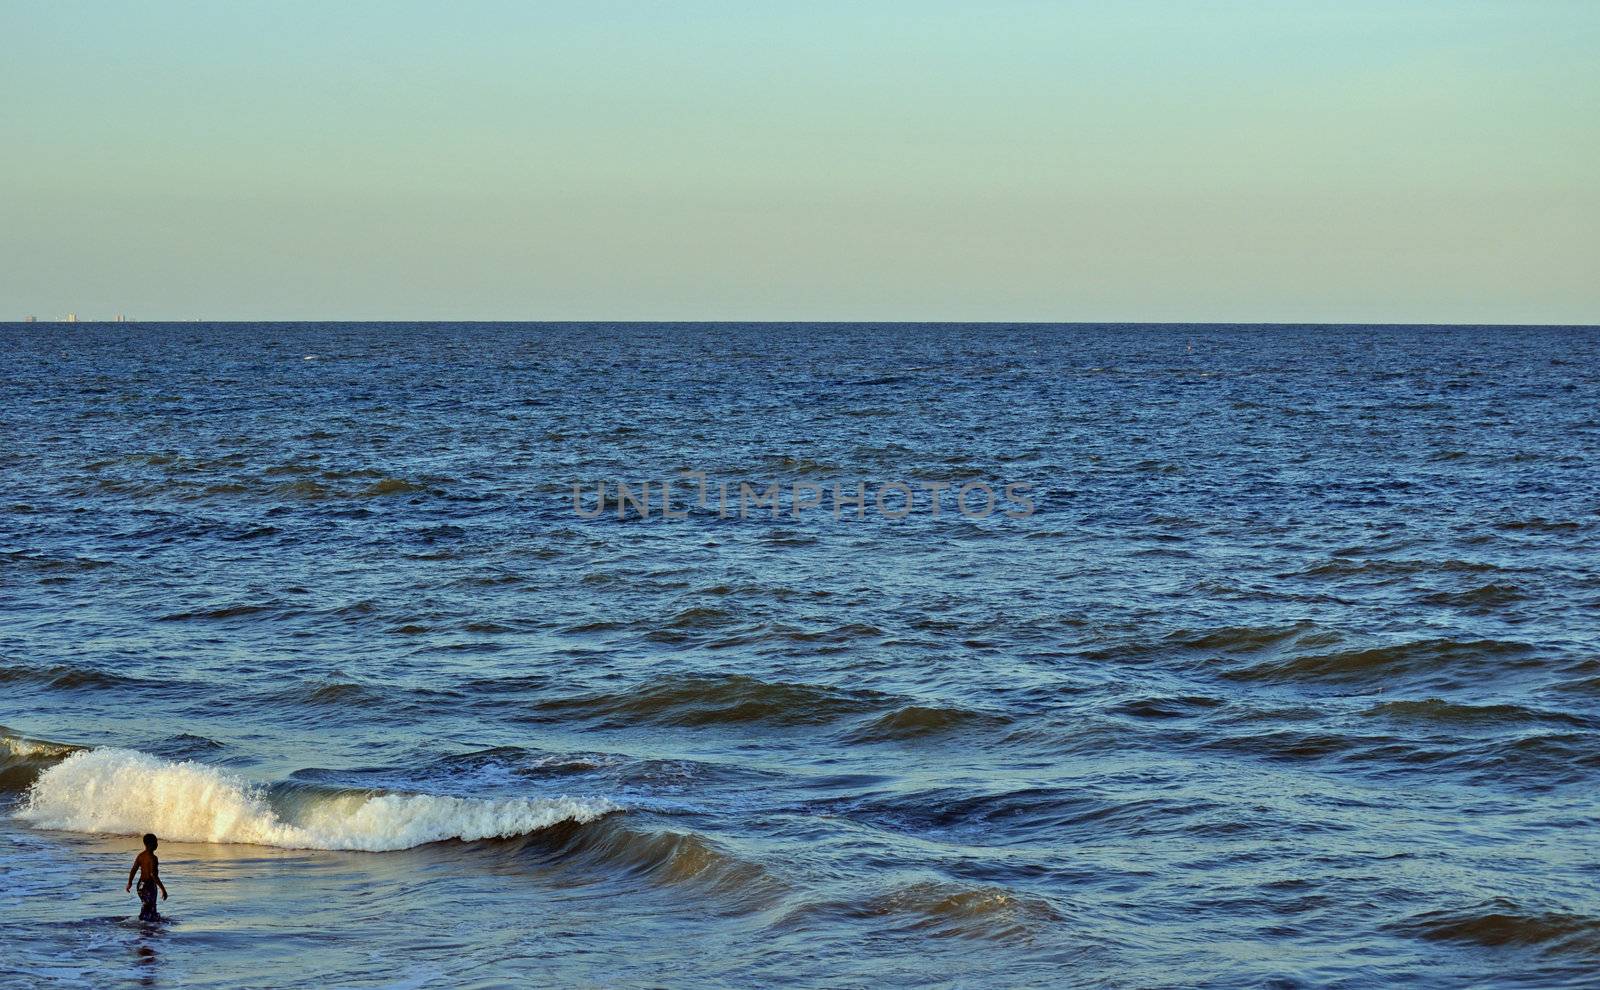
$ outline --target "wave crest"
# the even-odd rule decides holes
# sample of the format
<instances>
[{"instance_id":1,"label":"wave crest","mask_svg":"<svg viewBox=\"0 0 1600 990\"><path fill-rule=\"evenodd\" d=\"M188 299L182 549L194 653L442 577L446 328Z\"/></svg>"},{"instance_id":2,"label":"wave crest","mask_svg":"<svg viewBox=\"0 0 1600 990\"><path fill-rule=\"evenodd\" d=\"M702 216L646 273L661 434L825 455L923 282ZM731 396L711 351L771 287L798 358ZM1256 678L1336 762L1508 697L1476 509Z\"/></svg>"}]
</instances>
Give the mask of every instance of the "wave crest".
<instances>
[{"instance_id":1,"label":"wave crest","mask_svg":"<svg viewBox=\"0 0 1600 990\"><path fill-rule=\"evenodd\" d=\"M832 901L803 905L778 921L779 928L807 928L813 918L839 917L877 923L890 931L927 934L933 937L1000 940L1027 939L1038 929L1063 922L1064 916L1047 899L994 886L968 886L949 882L928 880L891 887L855 901Z\"/></svg>"},{"instance_id":2,"label":"wave crest","mask_svg":"<svg viewBox=\"0 0 1600 990\"><path fill-rule=\"evenodd\" d=\"M1241 681L1290 682L1304 680L1346 681L1364 679L1388 679L1416 675L1464 679L1492 664L1507 667L1528 664L1533 648L1526 643L1496 640L1463 641L1444 638L1436 638L1375 647L1311 655L1298 655L1225 671L1224 678Z\"/></svg>"},{"instance_id":3,"label":"wave crest","mask_svg":"<svg viewBox=\"0 0 1600 990\"><path fill-rule=\"evenodd\" d=\"M453 839L468 841L525 835L563 822L589 822L619 808L607 800L560 797L488 799L412 794L361 792L307 796L289 814L274 807L264 789L209 765L193 762L169 762L137 751L109 748L77 752L40 774L15 816L37 827L89 833L134 834L150 831L172 841L252 844L292 848L388 851Z\"/></svg>"},{"instance_id":4,"label":"wave crest","mask_svg":"<svg viewBox=\"0 0 1600 990\"><path fill-rule=\"evenodd\" d=\"M1394 926L1402 932L1428 940L1468 943L1490 947L1514 946L1533 947L1550 952L1575 954L1600 959L1600 918L1561 910L1542 910L1501 896L1463 910L1430 912L1414 916Z\"/></svg>"},{"instance_id":5,"label":"wave crest","mask_svg":"<svg viewBox=\"0 0 1600 990\"><path fill-rule=\"evenodd\" d=\"M79 751L82 747L17 736L0 726L0 794L24 790L48 767Z\"/></svg>"},{"instance_id":6,"label":"wave crest","mask_svg":"<svg viewBox=\"0 0 1600 990\"><path fill-rule=\"evenodd\" d=\"M789 885L759 862L707 836L692 832L637 830L615 819L590 828L577 828L567 823L527 839L528 849L535 850L546 863L568 869L615 873L639 878L663 887L678 887L694 891L697 896L713 900L721 910L737 913L765 910L775 906L789 890Z\"/></svg>"},{"instance_id":7,"label":"wave crest","mask_svg":"<svg viewBox=\"0 0 1600 990\"><path fill-rule=\"evenodd\" d=\"M644 723L684 726L699 726L750 723L785 725L820 724L873 710L881 697L873 692L786 682L766 682L742 675L723 676L673 676L656 679L619 693L605 693L545 702L539 708L562 715L569 713L600 718L623 726Z\"/></svg>"},{"instance_id":8,"label":"wave crest","mask_svg":"<svg viewBox=\"0 0 1600 990\"><path fill-rule=\"evenodd\" d=\"M935 736L1006 725L1012 721L1008 716L953 707L911 705L882 716L848 734L845 738L848 742L863 743L917 740Z\"/></svg>"}]
</instances>

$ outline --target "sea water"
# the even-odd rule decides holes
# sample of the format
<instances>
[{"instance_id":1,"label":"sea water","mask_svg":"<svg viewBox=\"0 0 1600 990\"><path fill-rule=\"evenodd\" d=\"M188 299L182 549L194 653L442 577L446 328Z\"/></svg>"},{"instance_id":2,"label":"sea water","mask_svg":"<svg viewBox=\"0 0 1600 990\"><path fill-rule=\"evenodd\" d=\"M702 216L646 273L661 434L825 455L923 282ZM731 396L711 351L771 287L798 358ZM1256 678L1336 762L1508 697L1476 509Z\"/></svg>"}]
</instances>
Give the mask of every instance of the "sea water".
<instances>
[{"instance_id":1,"label":"sea water","mask_svg":"<svg viewBox=\"0 0 1600 990\"><path fill-rule=\"evenodd\" d=\"M1171 987L1596 986L1600 936L1600 331L1585 328L875 325L78 324L0 327L0 914L3 987ZM144 927L123 884L143 831L160 834L167 923ZM649 499L595 511L623 485Z\"/></svg>"}]
</instances>

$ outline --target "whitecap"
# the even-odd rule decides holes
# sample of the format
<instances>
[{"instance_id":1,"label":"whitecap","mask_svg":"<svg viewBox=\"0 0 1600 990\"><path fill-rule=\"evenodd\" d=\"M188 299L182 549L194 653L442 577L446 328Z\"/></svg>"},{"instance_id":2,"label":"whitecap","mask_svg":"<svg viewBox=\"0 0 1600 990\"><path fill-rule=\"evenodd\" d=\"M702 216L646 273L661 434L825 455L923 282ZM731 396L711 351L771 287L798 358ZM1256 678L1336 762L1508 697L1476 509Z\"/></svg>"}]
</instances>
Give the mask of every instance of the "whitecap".
<instances>
[{"instance_id":1,"label":"whitecap","mask_svg":"<svg viewBox=\"0 0 1600 990\"><path fill-rule=\"evenodd\" d=\"M468 841L524 835L567 821L588 822L619 808L605 799L559 797L494 799L417 794L358 792L304 796L286 811L274 807L263 787L199 761L171 762L133 750L107 748L78 752L39 775L15 817L36 827L85 833L130 834L152 832L169 841L252 844L305 849L388 851L453 839Z\"/></svg>"}]
</instances>

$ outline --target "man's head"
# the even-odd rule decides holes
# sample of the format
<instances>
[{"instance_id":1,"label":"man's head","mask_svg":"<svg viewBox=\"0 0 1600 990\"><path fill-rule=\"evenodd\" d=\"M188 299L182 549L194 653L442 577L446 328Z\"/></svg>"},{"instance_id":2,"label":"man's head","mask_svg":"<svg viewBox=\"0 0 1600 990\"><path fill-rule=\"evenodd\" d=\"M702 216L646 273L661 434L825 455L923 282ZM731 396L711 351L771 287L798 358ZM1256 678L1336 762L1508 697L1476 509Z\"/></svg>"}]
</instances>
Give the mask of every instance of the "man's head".
<instances>
[{"instance_id":1,"label":"man's head","mask_svg":"<svg viewBox=\"0 0 1600 990\"><path fill-rule=\"evenodd\" d=\"M143 837L142 841L144 846L147 851L154 852L158 845L158 840L155 834L151 833L147 833Z\"/></svg>"}]
</instances>

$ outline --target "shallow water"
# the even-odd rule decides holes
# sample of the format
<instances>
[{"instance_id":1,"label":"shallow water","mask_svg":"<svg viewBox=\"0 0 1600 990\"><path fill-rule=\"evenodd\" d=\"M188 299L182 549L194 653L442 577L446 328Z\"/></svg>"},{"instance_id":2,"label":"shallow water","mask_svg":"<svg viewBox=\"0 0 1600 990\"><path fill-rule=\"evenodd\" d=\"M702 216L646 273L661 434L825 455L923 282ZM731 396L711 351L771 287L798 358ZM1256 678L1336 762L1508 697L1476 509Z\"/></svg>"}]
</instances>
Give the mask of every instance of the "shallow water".
<instances>
[{"instance_id":1,"label":"shallow water","mask_svg":"<svg viewBox=\"0 0 1600 990\"><path fill-rule=\"evenodd\" d=\"M1600 331L1552 328L188 324L5 327L0 437L0 915L8 946L1 986L735 987L1594 986L1600 961L1600 566ZM680 519L579 515L571 486L654 481L690 469L718 484L1031 484L1032 515L973 518L920 502L903 520L824 503L794 519L697 507L679 476ZM169 924L146 930L121 882L144 829L161 832Z\"/></svg>"}]
</instances>

